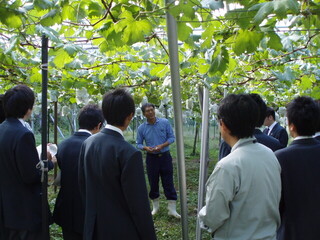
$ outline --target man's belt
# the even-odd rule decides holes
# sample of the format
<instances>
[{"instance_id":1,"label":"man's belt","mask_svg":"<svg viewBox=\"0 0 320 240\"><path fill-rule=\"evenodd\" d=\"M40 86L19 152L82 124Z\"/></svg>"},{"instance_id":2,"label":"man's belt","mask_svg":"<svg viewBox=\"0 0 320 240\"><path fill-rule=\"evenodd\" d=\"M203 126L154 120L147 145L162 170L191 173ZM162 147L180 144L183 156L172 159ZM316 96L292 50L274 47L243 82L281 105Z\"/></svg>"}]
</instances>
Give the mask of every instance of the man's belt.
<instances>
[{"instance_id":1,"label":"man's belt","mask_svg":"<svg viewBox=\"0 0 320 240\"><path fill-rule=\"evenodd\" d=\"M156 153L146 153L150 156L157 157L161 157L167 154L168 153L170 152L168 151L164 152Z\"/></svg>"}]
</instances>

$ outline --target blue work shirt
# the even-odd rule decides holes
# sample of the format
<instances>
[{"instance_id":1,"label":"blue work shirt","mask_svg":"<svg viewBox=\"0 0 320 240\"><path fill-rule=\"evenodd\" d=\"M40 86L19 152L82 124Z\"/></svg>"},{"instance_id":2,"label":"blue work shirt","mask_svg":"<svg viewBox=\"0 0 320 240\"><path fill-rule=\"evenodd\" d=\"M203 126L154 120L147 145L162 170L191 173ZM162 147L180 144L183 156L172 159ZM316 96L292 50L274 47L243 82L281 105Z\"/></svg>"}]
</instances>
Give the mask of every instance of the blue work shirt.
<instances>
[{"instance_id":1,"label":"blue work shirt","mask_svg":"<svg viewBox=\"0 0 320 240\"><path fill-rule=\"evenodd\" d=\"M175 142L175 137L171 126L168 120L164 118L156 118L156 123L152 124L145 122L138 127L137 139L136 140L137 148L141 149L142 150L144 146L142 141L145 141L147 147L154 147L158 145L162 144L168 141L170 145L171 143ZM169 151L169 146L163 148L160 152L164 152Z\"/></svg>"}]
</instances>

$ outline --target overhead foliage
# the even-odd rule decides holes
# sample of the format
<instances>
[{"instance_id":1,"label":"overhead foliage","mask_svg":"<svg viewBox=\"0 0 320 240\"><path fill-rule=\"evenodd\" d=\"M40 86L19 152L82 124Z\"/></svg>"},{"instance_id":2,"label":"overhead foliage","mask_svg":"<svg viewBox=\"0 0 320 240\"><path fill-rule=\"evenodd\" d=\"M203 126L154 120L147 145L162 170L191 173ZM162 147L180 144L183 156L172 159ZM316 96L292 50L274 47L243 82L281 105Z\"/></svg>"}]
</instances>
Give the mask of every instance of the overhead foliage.
<instances>
[{"instance_id":1,"label":"overhead foliage","mask_svg":"<svg viewBox=\"0 0 320 240\"><path fill-rule=\"evenodd\" d=\"M225 92L256 92L262 94L270 105L282 105L298 94L305 94L320 99L320 1L276 0L272 1L254 0L230 0L226 1L206 0L185 0L166 6L165 1L151 0L135 1L119 0L9 0L0 2L0 81L3 91L15 84L25 83L39 91L41 86L41 36L46 35L49 40L49 89L59 92L59 101L70 104L76 102L76 90L86 88L90 96L94 99L110 89L121 86L131 88L138 104L145 95L151 101L159 105L164 92L171 94L169 77L170 73L166 29L166 10L176 18L178 29L180 70L183 102L189 99L196 99L198 86L208 86L213 100L219 100Z\"/></svg>"}]
</instances>

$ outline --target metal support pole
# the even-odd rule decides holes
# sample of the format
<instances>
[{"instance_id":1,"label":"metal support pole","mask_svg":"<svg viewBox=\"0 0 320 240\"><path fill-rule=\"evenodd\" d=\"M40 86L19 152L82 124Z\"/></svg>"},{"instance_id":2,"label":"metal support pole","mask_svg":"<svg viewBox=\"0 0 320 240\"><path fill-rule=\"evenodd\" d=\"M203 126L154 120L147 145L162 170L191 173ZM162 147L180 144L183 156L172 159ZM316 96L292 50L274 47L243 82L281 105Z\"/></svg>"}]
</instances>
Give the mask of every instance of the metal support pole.
<instances>
[{"instance_id":1,"label":"metal support pole","mask_svg":"<svg viewBox=\"0 0 320 240\"><path fill-rule=\"evenodd\" d=\"M182 237L183 240L188 240L188 222L187 207L186 184L186 177L185 164L184 147L182 125L182 114L180 86L179 64L178 55L177 30L177 26L176 21L172 15L167 11L166 15L167 23L167 28L168 40L169 46L171 81L173 96L174 115L175 125L174 123L176 137L177 153L177 160L179 180L180 200L181 211ZM171 0L166 0L167 5L174 1Z\"/></svg>"},{"instance_id":2,"label":"metal support pole","mask_svg":"<svg viewBox=\"0 0 320 240\"><path fill-rule=\"evenodd\" d=\"M57 101L54 101L54 144L58 145L58 133L57 135L58 129L58 105ZM56 179L58 170L58 168L57 164L55 164L54 169L54 179ZM58 191L57 190L57 186L55 184L54 188L54 192Z\"/></svg>"},{"instance_id":3,"label":"metal support pole","mask_svg":"<svg viewBox=\"0 0 320 240\"><path fill-rule=\"evenodd\" d=\"M203 93L202 115L202 127L201 142L200 163L199 181L198 200L198 212L200 211L204 204L205 189L205 185L207 177L208 153L209 137L209 130L208 132L209 126L209 90L205 87L204 86ZM200 240L202 235L201 229L200 226L199 220L197 217L196 234L196 240Z\"/></svg>"},{"instance_id":4,"label":"metal support pole","mask_svg":"<svg viewBox=\"0 0 320 240\"><path fill-rule=\"evenodd\" d=\"M46 36L42 36L42 67L41 65L42 71L42 120L41 124L42 130L42 137L41 135L42 142L42 148L41 159L44 163L42 175L42 226L43 240L49 240L49 232L48 213L49 213L47 197L48 174L47 169L48 169L47 154L47 94L48 72L48 39Z\"/></svg>"},{"instance_id":5,"label":"metal support pole","mask_svg":"<svg viewBox=\"0 0 320 240\"><path fill-rule=\"evenodd\" d=\"M165 118L168 119L168 105L166 104L163 105L165 109Z\"/></svg>"},{"instance_id":6,"label":"metal support pole","mask_svg":"<svg viewBox=\"0 0 320 240\"><path fill-rule=\"evenodd\" d=\"M64 140L65 138L65 137L62 131L59 127L58 125L57 128L57 129L60 135ZM52 122L54 123L55 119L50 113L49 116Z\"/></svg>"}]
</instances>

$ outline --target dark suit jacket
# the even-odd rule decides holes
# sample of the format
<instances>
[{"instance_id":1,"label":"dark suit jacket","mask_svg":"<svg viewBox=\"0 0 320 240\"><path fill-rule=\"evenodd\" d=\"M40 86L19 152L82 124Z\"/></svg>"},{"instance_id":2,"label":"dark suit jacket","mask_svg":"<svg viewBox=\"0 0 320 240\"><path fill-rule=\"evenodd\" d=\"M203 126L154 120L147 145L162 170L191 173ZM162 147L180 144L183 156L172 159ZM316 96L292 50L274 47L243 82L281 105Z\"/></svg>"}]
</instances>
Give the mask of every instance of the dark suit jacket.
<instances>
[{"instance_id":1,"label":"dark suit jacket","mask_svg":"<svg viewBox=\"0 0 320 240\"><path fill-rule=\"evenodd\" d=\"M36 169L36 166L39 161L39 159L35 144L35 139L33 133L23 126L19 120L14 118L7 118L0 126L0 204L2 201L2 208L0 205L0 216L2 215L5 228L34 231L41 231L41 186L40 171Z\"/></svg>"},{"instance_id":2,"label":"dark suit jacket","mask_svg":"<svg viewBox=\"0 0 320 240\"><path fill-rule=\"evenodd\" d=\"M231 148L223 139L220 144L219 153L219 160L220 160L226 156L231 152Z\"/></svg>"},{"instance_id":3,"label":"dark suit jacket","mask_svg":"<svg viewBox=\"0 0 320 240\"><path fill-rule=\"evenodd\" d=\"M287 146L288 142L288 134L285 128L284 128L278 123L276 123L276 124L272 129L269 135L270 136L274 137L274 138L278 139L283 148ZM263 133L268 134L268 132L267 128L265 129L264 129Z\"/></svg>"},{"instance_id":4,"label":"dark suit jacket","mask_svg":"<svg viewBox=\"0 0 320 240\"><path fill-rule=\"evenodd\" d=\"M83 230L84 218L84 208L83 203L81 199L79 187L78 182L78 166L80 151L82 144L90 135L89 133L85 132L75 132L74 135L62 142L58 147L57 158L59 167L61 171L61 187L58 196L56 200L55 208L53 213L54 221L59 225L66 230L76 232L82 234Z\"/></svg>"},{"instance_id":5,"label":"dark suit jacket","mask_svg":"<svg viewBox=\"0 0 320 240\"><path fill-rule=\"evenodd\" d=\"M320 235L320 189L319 185L320 181L320 142L312 138L306 139L294 140L288 147L275 152L282 169L281 177L282 181L282 194L280 206L280 212L282 220L278 235L278 240L318 240Z\"/></svg>"},{"instance_id":6,"label":"dark suit jacket","mask_svg":"<svg viewBox=\"0 0 320 240\"><path fill-rule=\"evenodd\" d=\"M274 138L262 133L261 130L257 129L255 129L254 132L254 136L257 140L260 143L266 146L272 150L273 151L274 151L278 150L282 148L282 146L278 140Z\"/></svg>"},{"instance_id":7,"label":"dark suit jacket","mask_svg":"<svg viewBox=\"0 0 320 240\"><path fill-rule=\"evenodd\" d=\"M118 132L108 129L104 129L99 133L90 137L85 141L81 149L79 171L79 184L84 198L85 208L84 240L115 240L119 239L142 240L151 240L156 239L156 237L150 210L145 179L141 152L128 143L124 139Z\"/></svg>"},{"instance_id":8,"label":"dark suit jacket","mask_svg":"<svg viewBox=\"0 0 320 240\"><path fill-rule=\"evenodd\" d=\"M255 128L253 136L258 140L256 141L266 146L272 150L273 151L275 151L282 148L282 146L278 140L274 138L262 133L261 130ZM231 148L225 141L221 141L219 152L219 160L226 156L231 152Z\"/></svg>"}]
</instances>

